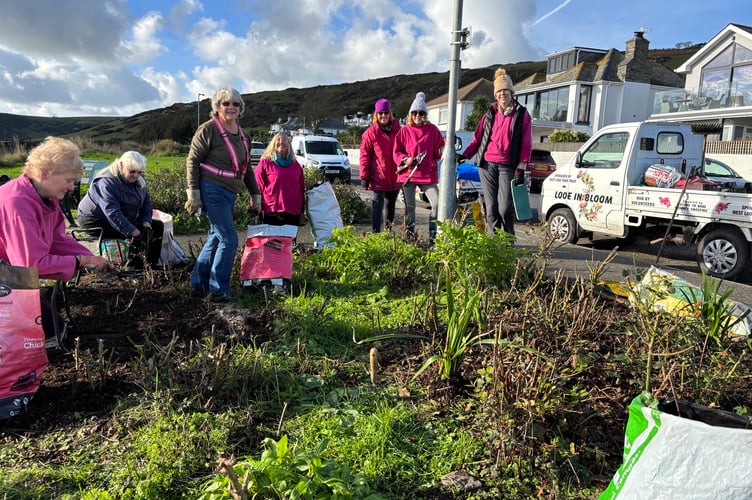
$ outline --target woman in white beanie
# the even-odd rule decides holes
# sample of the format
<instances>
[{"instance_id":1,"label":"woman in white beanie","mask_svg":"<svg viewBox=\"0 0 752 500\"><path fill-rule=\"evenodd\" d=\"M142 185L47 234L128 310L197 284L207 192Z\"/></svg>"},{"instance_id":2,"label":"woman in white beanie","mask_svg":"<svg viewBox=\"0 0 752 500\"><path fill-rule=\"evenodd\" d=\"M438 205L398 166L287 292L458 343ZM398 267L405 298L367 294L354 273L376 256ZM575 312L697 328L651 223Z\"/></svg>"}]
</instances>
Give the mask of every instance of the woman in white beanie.
<instances>
[{"instance_id":1,"label":"woman in white beanie","mask_svg":"<svg viewBox=\"0 0 752 500\"><path fill-rule=\"evenodd\" d=\"M475 130L473 139L462 154L458 156L458 162L477 154L480 178L483 191L487 232L493 235L498 228L514 236L515 217L510 183L514 179L517 184L524 182L524 173L532 151L532 122L528 111L514 97L514 89L511 79L501 67L495 71L494 88L495 101L480 120Z\"/></svg>"},{"instance_id":2,"label":"woman in white beanie","mask_svg":"<svg viewBox=\"0 0 752 500\"><path fill-rule=\"evenodd\" d=\"M438 210L438 164L445 141L438 128L427 120L427 109L424 92L418 92L411 105L405 126L400 129L395 140L394 151L394 161L398 166L398 182L402 183L402 188L405 204L405 224L407 237L415 237L415 195L417 185L428 198L431 206L429 220L429 240L433 241L436 234L436 221Z\"/></svg>"}]
</instances>

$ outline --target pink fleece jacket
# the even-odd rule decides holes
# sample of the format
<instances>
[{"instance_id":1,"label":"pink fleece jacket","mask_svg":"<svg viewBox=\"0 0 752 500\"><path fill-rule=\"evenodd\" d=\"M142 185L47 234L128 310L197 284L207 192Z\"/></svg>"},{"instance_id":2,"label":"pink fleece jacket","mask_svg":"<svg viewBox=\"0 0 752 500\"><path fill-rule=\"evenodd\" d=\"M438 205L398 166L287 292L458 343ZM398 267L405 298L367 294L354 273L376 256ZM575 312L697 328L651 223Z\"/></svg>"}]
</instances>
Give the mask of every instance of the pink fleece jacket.
<instances>
[{"instance_id":1,"label":"pink fleece jacket","mask_svg":"<svg viewBox=\"0 0 752 500\"><path fill-rule=\"evenodd\" d=\"M421 126L408 125L401 128L396 137L393 156L395 164L399 165L405 157L415 157L426 151L426 155L422 160L409 182L413 184L438 184L438 161L441 157L442 150L445 141L438 128L430 122ZM398 182L403 183L415 166L411 167L402 171L398 177Z\"/></svg>"},{"instance_id":2,"label":"pink fleece jacket","mask_svg":"<svg viewBox=\"0 0 752 500\"><path fill-rule=\"evenodd\" d=\"M15 266L30 267L37 267L39 275L60 278L66 280L71 279L76 270L75 256L84 255L92 255L90 251L65 232L64 218L57 199L51 199L46 203L35 190L30 179L24 174L0 187L0 258Z\"/></svg>"}]
</instances>

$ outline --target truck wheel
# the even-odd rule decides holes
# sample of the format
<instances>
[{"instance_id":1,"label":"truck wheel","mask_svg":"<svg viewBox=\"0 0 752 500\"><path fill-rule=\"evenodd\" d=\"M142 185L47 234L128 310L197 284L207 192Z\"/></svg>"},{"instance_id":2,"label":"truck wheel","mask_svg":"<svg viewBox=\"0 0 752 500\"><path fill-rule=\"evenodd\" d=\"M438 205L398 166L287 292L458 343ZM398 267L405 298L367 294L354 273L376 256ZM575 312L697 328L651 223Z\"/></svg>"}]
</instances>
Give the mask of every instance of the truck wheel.
<instances>
[{"instance_id":1,"label":"truck wheel","mask_svg":"<svg viewBox=\"0 0 752 500\"><path fill-rule=\"evenodd\" d=\"M741 274L749 261L750 253L750 244L739 232L724 228L712 230L702 237L697 246L696 260L699 266L708 274L715 277L733 280Z\"/></svg>"},{"instance_id":2,"label":"truck wheel","mask_svg":"<svg viewBox=\"0 0 752 500\"><path fill-rule=\"evenodd\" d=\"M576 221L571 211L566 208L559 208L552 213L548 220L547 232L554 240L569 243L573 243L578 239Z\"/></svg>"}]
</instances>

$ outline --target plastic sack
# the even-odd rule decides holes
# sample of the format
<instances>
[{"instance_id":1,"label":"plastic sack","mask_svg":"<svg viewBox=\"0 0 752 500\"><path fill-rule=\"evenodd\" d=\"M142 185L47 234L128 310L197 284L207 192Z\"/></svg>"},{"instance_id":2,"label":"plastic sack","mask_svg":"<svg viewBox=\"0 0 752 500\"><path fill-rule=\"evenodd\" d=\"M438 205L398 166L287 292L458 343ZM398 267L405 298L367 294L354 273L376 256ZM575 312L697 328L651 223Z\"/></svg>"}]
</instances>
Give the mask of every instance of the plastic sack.
<instances>
[{"instance_id":1,"label":"plastic sack","mask_svg":"<svg viewBox=\"0 0 752 500\"><path fill-rule=\"evenodd\" d=\"M298 226L288 225L277 226L263 224L248 226L248 231L244 249L241 259L240 278L242 286L253 286L267 280L284 279L290 280L292 276L292 241L297 235Z\"/></svg>"},{"instance_id":2,"label":"plastic sack","mask_svg":"<svg viewBox=\"0 0 752 500\"><path fill-rule=\"evenodd\" d=\"M683 179L683 175L672 166L661 164L653 164L648 167L644 175L644 179L645 185L654 187L665 188L671 188L675 186L679 180Z\"/></svg>"},{"instance_id":3,"label":"plastic sack","mask_svg":"<svg viewBox=\"0 0 752 500\"><path fill-rule=\"evenodd\" d=\"M629 406L629 415L625 433L623 461L605 491L599 496L599 500L630 499L731 499L752 498L752 430L743 427L752 425L748 419L724 411L685 403L665 402L656 410L645 406L638 395ZM702 420L695 420L674 415L660 409L668 410ZM678 412L672 409L676 407L690 409ZM711 424L722 422L725 428Z\"/></svg>"},{"instance_id":4,"label":"plastic sack","mask_svg":"<svg viewBox=\"0 0 752 500\"><path fill-rule=\"evenodd\" d=\"M343 223L340 208L333 189L329 182L325 182L307 191L307 210L312 232L314 237L313 249L318 249L326 247L332 247L333 245L329 240L332 235L334 228L343 228Z\"/></svg>"},{"instance_id":5,"label":"plastic sack","mask_svg":"<svg viewBox=\"0 0 752 500\"><path fill-rule=\"evenodd\" d=\"M173 216L160 210L152 209L152 218L161 221L164 226L160 256L158 263L161 266L177 266L186 265L190 260L178 242L174 237Z\"/></svg>"},{"instance_id":6,"label":"plastic sack","mask_svg":"<svg viewBox=\"0 0 752 500\"><path fill-rule=\"evenodd\" d=\"M37 269L13 266L0 262L0 419L8 419L21 413L39 388L42 375L48 365L48 360L45 348L45 334L42 328L39 283Z\"/></svg>"},{"instance_id":7,"label":"plastic sack","mask_svg":"<svg viewBox=\"0 0 752 500\"><path fill-rule=\"evenodd\" d=\"M669 272L660 269L652 265L645 274L642 280L634 286L630 299L631 304L637 299L649 304L655 310L664 310L680 316L685 316L693 313L694 308L690 307L690 300L702 300L703 294L701 289L685 280ZM740 318L750 308L743 304L730 300L726 300L725 305L732 319ZM752 313L741 321L735 324L729 332L732 334L744 337L750 334L750 324Z\"/></svg>"}]
</instances>

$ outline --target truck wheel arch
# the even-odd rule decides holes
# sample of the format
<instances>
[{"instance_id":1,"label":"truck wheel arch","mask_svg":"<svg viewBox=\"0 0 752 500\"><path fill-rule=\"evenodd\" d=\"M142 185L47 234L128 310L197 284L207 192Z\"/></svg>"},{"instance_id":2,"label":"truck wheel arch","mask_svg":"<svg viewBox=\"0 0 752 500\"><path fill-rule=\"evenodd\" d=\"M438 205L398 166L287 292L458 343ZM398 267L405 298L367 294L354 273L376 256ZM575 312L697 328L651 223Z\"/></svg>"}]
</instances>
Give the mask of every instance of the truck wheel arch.
<instances>
[{"instance_id":1,"label":"truck wheel arch","mask_svg":"<svg viewBox=\"0 0 752 500\"><path fill-rule=\"evenodd\" d=\"M723 225L714 225L698 237L696 256L697 265L707 274L719 278L733 280L745 271L750 259L750 249L749 234L744 234L738 227Z\"/></svg>"}]
</instances>

